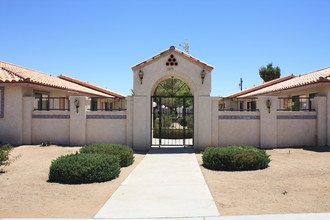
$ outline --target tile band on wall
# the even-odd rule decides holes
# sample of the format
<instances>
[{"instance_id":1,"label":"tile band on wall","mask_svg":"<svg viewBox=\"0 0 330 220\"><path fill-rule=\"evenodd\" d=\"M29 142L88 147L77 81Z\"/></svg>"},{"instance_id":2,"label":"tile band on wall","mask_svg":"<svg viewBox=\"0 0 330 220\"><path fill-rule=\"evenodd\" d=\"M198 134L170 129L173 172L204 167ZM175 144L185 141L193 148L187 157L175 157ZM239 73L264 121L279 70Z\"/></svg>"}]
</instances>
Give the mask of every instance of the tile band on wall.
<instances>
[{"instance_id":1,"label":"tile band on wall","mask_svg":"<svg viewBox=\"0 0 330 220\"><path fill-rule=\"evenodd\" d=\"M222 115L218 116L218 119L236 119L251 120L260 120L260 116L256 115Z\"/></svg>"},{"instance_id":2,"label":"tile band on wall","mask_svg":"<svg viewBox=\"0 0 330 220\"><path fill-rule=\"evenodd\" d=\"M126 119L126 115L88 115L87 114L86 119Z\"/></svg>"},{"instance_id":3,"label":"tile band on wall","mask_svg":"<svg viewBox=\"0 0 330 220\"><path fill-rule=\"evenodd\" d=\"M317 119L317 115L279 115L278 114L277 119Z\"/></svg>"},{"instance_id":4,"label":"tile band on wall","mask_svg":"<svg viewBox=\"0 0 330 220\"><path fill-rule=\"evenodd\" d=\"M43 119L70 119L70 115L32 115L32 118Z\"/></svg>"}]
</instances>

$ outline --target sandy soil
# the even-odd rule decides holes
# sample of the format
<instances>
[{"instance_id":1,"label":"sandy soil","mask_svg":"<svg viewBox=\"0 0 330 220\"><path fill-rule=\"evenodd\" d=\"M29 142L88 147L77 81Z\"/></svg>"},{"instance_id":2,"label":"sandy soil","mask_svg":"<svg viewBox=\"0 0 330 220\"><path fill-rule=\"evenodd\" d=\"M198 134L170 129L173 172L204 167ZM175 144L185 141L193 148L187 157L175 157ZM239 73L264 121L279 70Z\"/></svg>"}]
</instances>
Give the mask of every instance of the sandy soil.
<instances>
[{"instance_id":1,"label":"sandy soil","mask_svg":"<svg viewBox=\"0 0 330 220\"><path fill-rule=\"evenodd\" d=\"M314 150L285 148L287 149L280 149L266 150L271 157L270 167L264 170L236 172L212 171L201 166L202 171L221 215L245 215L270 214L330 212L330 148L321 148ZM202 164L201 154L196 154L200 164Z\"/></svg>"},{"instance_id":2,"label":"sandy soil","mask_svg":"<svg viewBox=\"0 0 330 220\"><path fill-rule=\"evenodd\" d=\"M144 154L135 154L135 160L134 164L126 168L122 168L120 176L112 181L101 183L74 185L69 185L47 182L49 169L51 161L62 155L74 153L80 149L79 147L68 147L50 146L46 147L34 146L21 146L14 149L11 155L14 156L21 155L21 157L9 166L4 168L2 173L0 173L0 218L17 218L21 217L30 218L92 218L129 174L143 158Z\"/></svg>"}]
</instances>

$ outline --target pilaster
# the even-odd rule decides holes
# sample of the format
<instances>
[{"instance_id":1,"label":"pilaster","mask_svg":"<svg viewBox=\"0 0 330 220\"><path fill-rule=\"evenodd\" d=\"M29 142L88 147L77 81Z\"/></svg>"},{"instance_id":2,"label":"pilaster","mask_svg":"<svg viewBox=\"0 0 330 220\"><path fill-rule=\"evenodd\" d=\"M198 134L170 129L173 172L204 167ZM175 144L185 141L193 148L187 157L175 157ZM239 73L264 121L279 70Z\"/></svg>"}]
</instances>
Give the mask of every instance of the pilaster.
<instances>
[{"instance_id":1,"label":"pilaster","mask_svg":"<svg viewBox=\"0 0 330 220\"><path fill-rule=\"evenodd\" d=\"M70 144L71 146L84 145L86 144L86 103L87 97L79 96L71 96L70 98L69 96L70 104ZM79 104L79 107L76 106Z\"/></svg>"}]
</instances>

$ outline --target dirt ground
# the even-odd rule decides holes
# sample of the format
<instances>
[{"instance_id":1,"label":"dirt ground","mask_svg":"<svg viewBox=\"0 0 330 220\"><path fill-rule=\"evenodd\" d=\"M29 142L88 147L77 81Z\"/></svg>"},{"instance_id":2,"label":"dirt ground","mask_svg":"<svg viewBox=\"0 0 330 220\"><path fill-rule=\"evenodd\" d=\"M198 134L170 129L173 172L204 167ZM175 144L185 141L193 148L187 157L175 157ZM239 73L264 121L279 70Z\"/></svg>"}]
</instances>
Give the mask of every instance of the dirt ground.
<instances>
[{"instance_id":1,"label":"dirt ground","mask_svg":"<svg viewBox=\"0 0 330 220\"><path fill-rule=\"evenodd\" d=\"M8 167L4 167L3 172L0 173L0 218L18 218L22 217L29 218L89 218L93 217L129 174L143 158L145 154L135 154L135 160L134 164L126 168L122 168L119 177L111 181L102 183L85 184L69 185L47 182L49 169L51 161L62 155L74 153L80 149L79 147L70 147L50 146L46 147L34 146L21 146L16 148L12 151L11 156L21 155L18 159Z\"/></svg>"},{"instance_id":2,"label":"dirt ground","mask_svg":"<svg viewBox=\"0 0 330 220\"><path fill-rule=\"evenodd\" d=\"M266 150L271 157L270 167L264 170L252 171L230 172L208 170L201 166L202 171L208 185L221 215L246 215L269 214L302 213L313 213L330 212L330 148L306 149L287 148L281 149ZM202 164L201 154L196 154L200 165Z\"/></svg>"}]
</instances>

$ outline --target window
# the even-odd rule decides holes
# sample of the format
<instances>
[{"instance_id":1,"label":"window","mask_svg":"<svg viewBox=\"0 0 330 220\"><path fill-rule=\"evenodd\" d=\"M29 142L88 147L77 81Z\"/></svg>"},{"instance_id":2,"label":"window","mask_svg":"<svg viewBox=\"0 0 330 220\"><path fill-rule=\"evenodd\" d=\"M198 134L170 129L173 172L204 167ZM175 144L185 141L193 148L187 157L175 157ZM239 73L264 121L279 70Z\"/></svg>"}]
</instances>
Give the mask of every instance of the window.
<instances>
[{"instance_id":1,"label":"window","mask_svg":"<svg viewBox=\"0 0 330 220\"><path fill-rule=\"evenodd\" d=\"M0 87L0 118L4 118L4 87Z\"/></svg>"},{"instance_id":2,"label":"window","mask_svg":"<svg viewBox=\"0 0 330 220\"><path fill-rule=\"evenodd\" d=\"M240 111L244 111L244 102L240 101L242 102L239 102L239 107Z\"/></svg>"},{"instance_id":3,"label":"window","mask_svg":"<svg viewBox=\"0 0 330 220\"><path fill-rule=\"evenodd\" d=\"M91 111L97 111L97 99L93 98L91 100Z\"/></svg>"},{"instance_id":4,"label":"window","mask_svg":"<svg viewBox=\"0 0 330 220\"><path fill-rule=\"evenodd\" d=\"M60 97L59 100L59 110L65 110L65 106L66 98L62 97Z\"/></svg>"},{"instance_id":5,"label":"window","mask_svg":"<svg viewBox=\"0 0 330 220\"><path fill-rule=\"evenodd\" d=\"M219 111L225 111L225 105L226 104L223 103L219 104Z\"/></svg>"},{"instance_id":6,"label":"window","mask_svg":"<svg viewBox=\"0 0 330 220\"><path fill-rule=\"evenodd\" d=\"M292 101L293 105L292 110L295 111L299 111L300 109L300 100L299 96L292 96Z\"/></svg>"},{"instance_id":7,"label":"window","mask_svg":"<svg viewBox=\"0 0 330 220\"><path fill-rule=\"evenodd\" d=\"M256 111L256 101L249 101L251 102L247 102L247 110L250 111Z\"/></svg>"},{"instance_id":8,"label":"window","mask_svg":"<svg viewBox=\"0 0 330 220\"><path fill-rule=\"evenodd\" d=\"M49 94L45 92L41 92L37 91L39 92L34 92L34 96L37 101L37 106L36 110L42 111L43 110L49 110Z\"/></svg>"},{"instance_id":9,"label":"window","mask_svg":"<svg viewBox=\"0 0 330 220\"><path fill-rule=\"evenodd\" d=\"M310 95L309 93L309 111L314 111L315 109L315 102L314 104L313 99L319 94L315 93L311 93Z\"/></svg>"}]
</instances>

